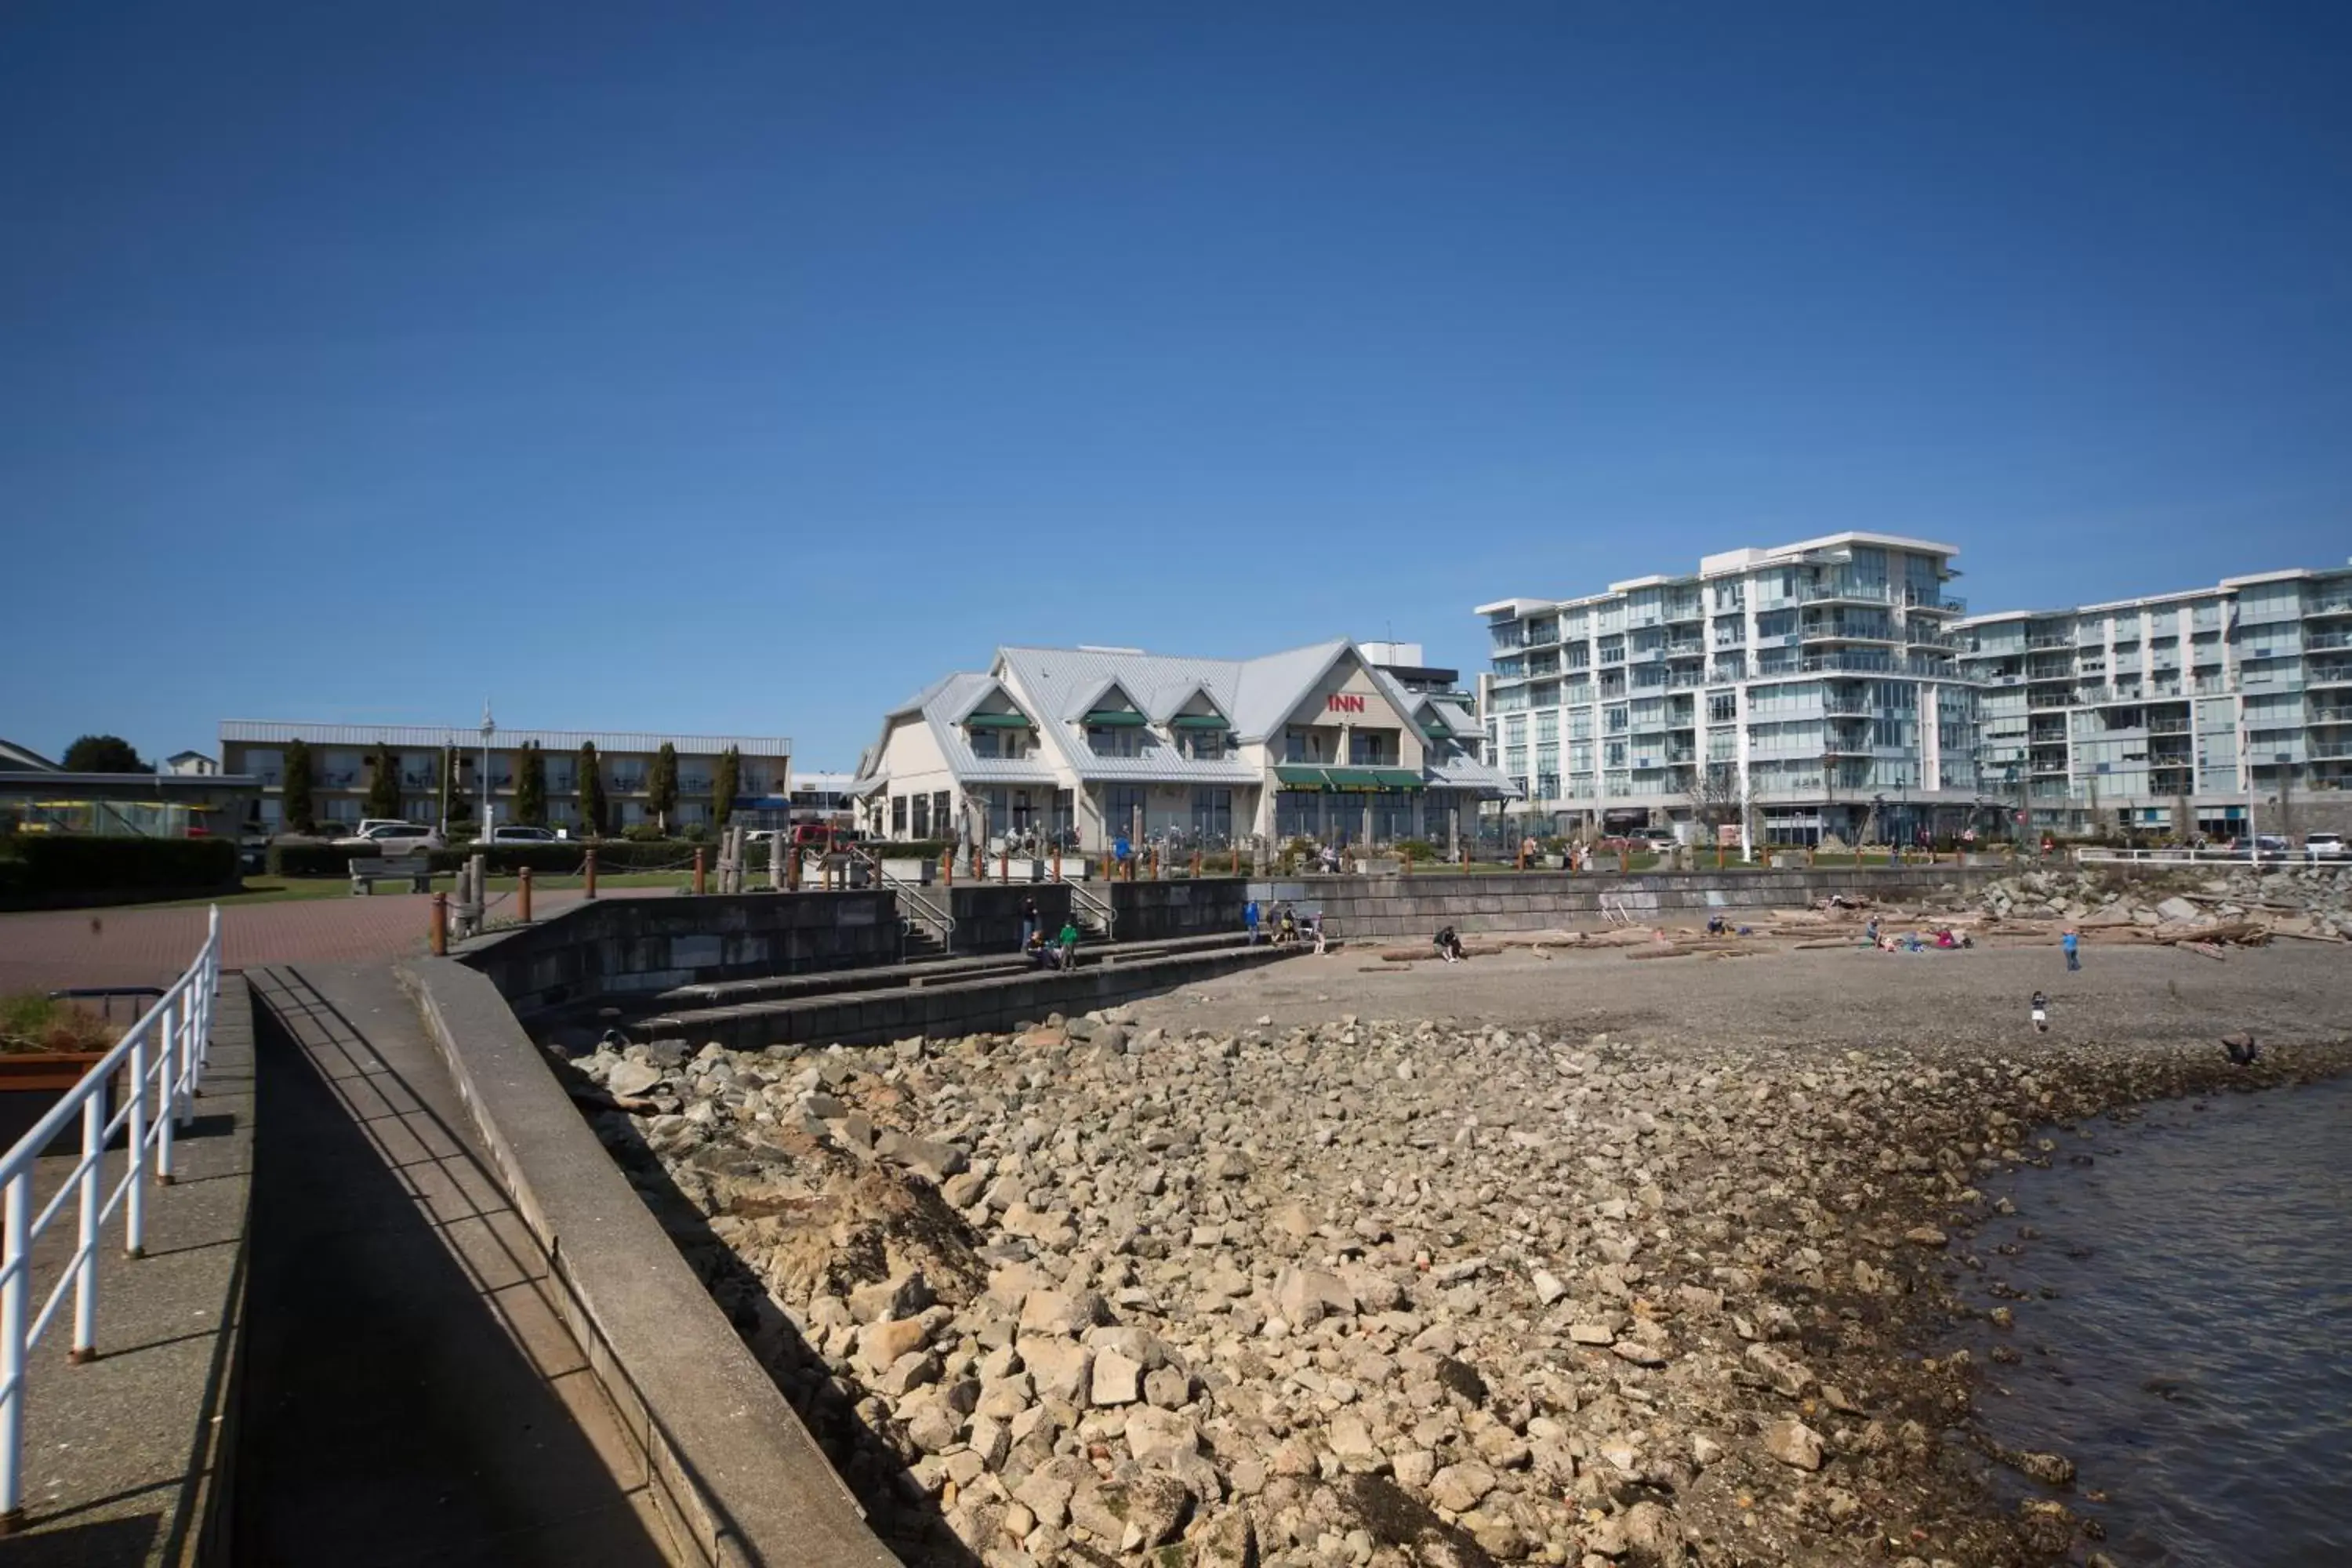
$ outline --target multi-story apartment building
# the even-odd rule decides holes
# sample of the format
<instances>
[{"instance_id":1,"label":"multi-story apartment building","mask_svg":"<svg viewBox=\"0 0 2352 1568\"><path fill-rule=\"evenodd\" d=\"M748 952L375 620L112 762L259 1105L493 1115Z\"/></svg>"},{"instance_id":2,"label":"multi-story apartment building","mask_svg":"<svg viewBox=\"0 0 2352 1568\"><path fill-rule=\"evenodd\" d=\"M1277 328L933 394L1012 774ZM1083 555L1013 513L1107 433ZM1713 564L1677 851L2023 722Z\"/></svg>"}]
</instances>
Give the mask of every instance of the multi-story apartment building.
<instances>
[{"instance_id":1,"label":"multi-story apartment building","mask_svg":"<svg viewBox=\"0 0 2352 1568\"><path fill-rule=\"evenodd\" d=\"M1769 843L1957 830L1998 805L1982 794L1977 766L1977 686L1959 670L1953 625L1966 606L1947 592L1955 547L1885 533L1844 532L1797 543L1703 556L1696 574L1613 582L1604 593L1563 600L1513 598L1477 606L1488 626L1494 658L1480 689L1489 759L1561 830L1744 816Z\"/></svg>"},{"instance_id":2,"label":"multi-story apartment building","mask_svg":"<svg viewBox=\"0 0 2352 1568\"><path fill-rule=\"evenodd\" d=\"M594 743L607 803L606 832L654 820L647 788L655 758L666 742L677 752L678 805L668 815L673 828L713 822L719 758L731 747L739 756L733 807L776 825L786 819L791 744L782 738L497 729L487 749L491 800L499 822L512 821L519 749L536 744L542 757L547 825L578 827L579 754L583 742ZM260 824L273 833L283 826L284 761L287 745L299 738L310 748L313 815L321 826L357 823L382 757L398 770L403 816L422 824L442 820L445 754L454 765L446 783L451 800L478 811L485 746L478 729L225 721L219 730L224 772L258 777Z\"/></svg>"},{"instance_id":3,"label":"multi-story apartment building","mask_svg":"<svg viewBox=\"0 0 2352 1568\"><path fill-rule=\"evenodd\" d=\"M2291 802L2299 792L2336 792L2352 783L2352 567L2318 571L2293 570L2228 578L2212 587L2053 611L2016 611L1968 618L1959 624L1962 668L1979 689L1980 765L1988 781L2040 828L2080 832L2129 826L2171 832L2182 819L2208 834L2242 833L2250 804Z\"/></svg>"}]
</instances>

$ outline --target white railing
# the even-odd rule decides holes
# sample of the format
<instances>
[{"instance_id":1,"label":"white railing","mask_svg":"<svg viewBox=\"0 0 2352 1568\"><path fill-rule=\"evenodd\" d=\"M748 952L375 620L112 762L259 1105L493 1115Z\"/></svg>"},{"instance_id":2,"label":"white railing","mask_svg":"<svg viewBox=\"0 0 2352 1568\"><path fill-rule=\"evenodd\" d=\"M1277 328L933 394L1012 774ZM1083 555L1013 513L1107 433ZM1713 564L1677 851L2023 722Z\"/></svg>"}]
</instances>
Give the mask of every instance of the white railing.
<instances>
[{"instance_id":1,"label":"white railing","mask_svg":"<svg viewBox=\"0 0 2352 1568\"><path fill-rule=\"evenodd\" d=\"M174 1131L188 1121L206 1059L220 967L220 915L216 905L211 910L206 940L191 966L0 1162L0 1528L22 1520L23 1450L28 1356L70 1294L73 1309L71 1362L94 1360L100 1232L120 1209L123 1215L123 1245L129 1258L144 1256L147 1181L168 1185L174 1176ZM70 1200L78 1206L78 1247L36 1313L31 1310L33 1244ZM32 1210L34 1183L43 1151L79 1119L81 1157L37 1215ZM104 1151L118 1130L125 1133L126 1166L110 1192L101 1194ZM123 1102L110 1118L106 1113L107 1087L119 1072L124 1077Z\"/></svg>"}]
</instances>

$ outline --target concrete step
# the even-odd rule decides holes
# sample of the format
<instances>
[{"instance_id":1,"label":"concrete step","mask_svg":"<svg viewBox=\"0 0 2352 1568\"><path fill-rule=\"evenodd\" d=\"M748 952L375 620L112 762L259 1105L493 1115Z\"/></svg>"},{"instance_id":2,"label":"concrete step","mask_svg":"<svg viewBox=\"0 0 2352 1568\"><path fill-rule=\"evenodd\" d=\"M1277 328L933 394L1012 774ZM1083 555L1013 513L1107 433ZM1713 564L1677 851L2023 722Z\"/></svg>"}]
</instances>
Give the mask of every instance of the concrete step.
<instances>
[{"instance_id":1,"label":"concrete step","mask_svg":"<svg viewBox=\"0 0 2352 1568\"><path fill-rule=\"evenodd\" d=\"M879 1042L919 1035L941 1037L1005 1030L1055 1013L1077 1014L1297 955L1309 948L1237 945L1221 938L1214 943L1171 951L1166 943L1155 954L1128 953L1109 962L1104 953L1071 971L977 969L919 984L876 984L867 989L797 994L671 1013L642 1019L625 1031L635 1040L713 1041L737 1049ZM886 974L864 971L863 978L880 981Z\"/></svg>"},{"instance_id":2,"label":"concrete step","mask_svg":"<svg viewBox=\"0 0 2352 1568\"><path fill-rule=\"evenodd\" d=\"M645 1003L663 1012L681 1012L904 985L920 987L958 980L1031 973L1033 967L1024 956L1011 952L931 957L894 966L783 974L728 982L703 983L670 988L646 998ZM1172 953L1217 951L1246 945L1245 932L1120 943L1080 942L1079 965L1127 963Z\"/></svg>"}]
</instances>

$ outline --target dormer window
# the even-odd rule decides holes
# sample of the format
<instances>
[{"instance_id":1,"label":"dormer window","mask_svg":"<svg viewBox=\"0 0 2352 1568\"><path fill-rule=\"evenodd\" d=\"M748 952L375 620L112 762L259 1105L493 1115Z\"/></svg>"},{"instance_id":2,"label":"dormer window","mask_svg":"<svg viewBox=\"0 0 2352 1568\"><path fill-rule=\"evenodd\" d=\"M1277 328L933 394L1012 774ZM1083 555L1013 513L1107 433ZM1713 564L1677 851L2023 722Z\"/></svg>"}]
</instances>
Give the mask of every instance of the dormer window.
<instances>
[{"instance_id":1,"label":"dormer window","mask_svg":"<svg viewBox=\"0 0 2352 1568\"><path fill-rule=\"evenodd\" d=\"M963 721L967 741L975 757L1017 759L1032 752L1035 744L1032 723L1028 717L1017 710L974 711Z\"/></svg>"},{"instance_id":2,"label":"dormer window","mask_svg":"<svg viewBox=\"0 0 2352 1568\"><path fill-rule=\"evenodd\" d=\"M1170 732L1178 752L1192 759L1209 761L1223 760L1230 752L1230 726L1224 716L1213 712L1179 713L1170 721Z\"/></svg>"}]
</instances>

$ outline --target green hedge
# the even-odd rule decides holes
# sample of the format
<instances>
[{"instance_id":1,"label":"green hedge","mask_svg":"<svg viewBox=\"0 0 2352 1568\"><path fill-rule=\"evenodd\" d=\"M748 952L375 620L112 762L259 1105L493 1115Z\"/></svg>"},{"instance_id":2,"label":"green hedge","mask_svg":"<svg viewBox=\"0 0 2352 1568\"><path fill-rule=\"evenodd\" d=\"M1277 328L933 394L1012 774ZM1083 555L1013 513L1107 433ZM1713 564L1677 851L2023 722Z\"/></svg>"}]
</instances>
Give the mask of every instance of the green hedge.
<instances>
[{"instance_id":1,"label":"green hedge","mask_svg":"<svg viewBox=\"0 0 2352 1568\"><path fill-rule=\"evenodd\" d=\"M0 838L0 898L56 898L79 894L138 890L205 892L233 888L238 883L239 846L230 838L163 838L63 835L10 835Z\"/></svg>"},{"instance_id":2,"label":"green hedge","mask_svg":"<svg viewBox=\"0 0 2352 1568\"><path fill-rule=\"evenodd\" d=\"M266 850L265 868L270 876L294 878L346 876L352 858L380 858L380 851L375 846L341 847L327 843L303 842L272 842Z\"/></svg>"}]
</instances>

